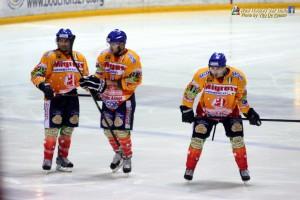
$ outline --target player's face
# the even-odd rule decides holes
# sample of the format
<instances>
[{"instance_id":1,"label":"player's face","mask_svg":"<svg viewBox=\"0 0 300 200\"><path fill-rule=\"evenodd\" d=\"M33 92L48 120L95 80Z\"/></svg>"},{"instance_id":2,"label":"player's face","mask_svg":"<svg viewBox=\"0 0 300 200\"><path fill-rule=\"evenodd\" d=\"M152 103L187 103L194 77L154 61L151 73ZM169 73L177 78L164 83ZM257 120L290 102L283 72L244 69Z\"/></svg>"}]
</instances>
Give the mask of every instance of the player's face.
<instances>
[{"instance_id":1,"label":"player's face","mask_svg":"<svg viewBox=\"0 0 300 200\"><path fill-rule=\"evenodd\" d=\"M59 38L57 41L58 49L59 49L64 52L68 52L70 49L70 44L71 46L70 41L70 40L66 38Z\"/></svg>"},{"instance_id":2,"label":"player's face","mask_svg":"<svg viewBox=\"0 0 300 200\"><path fill-rule=\"evenodd\" d=\"M125 43L121 42L111 42L113 43L109 43L111 52L115 55L119 55L124 51L125 47Z\"/></svg>"},{"instance_id":3,"label":"player's face","mask_svg":"<svg viewBox=\"0 0 300 200\"><path fill-rule=\"evenodd\" d=\"M223 77L226 71L226 67L209 67L210 72L215 78L219 78Z\"/></svg>"}]
</instances>

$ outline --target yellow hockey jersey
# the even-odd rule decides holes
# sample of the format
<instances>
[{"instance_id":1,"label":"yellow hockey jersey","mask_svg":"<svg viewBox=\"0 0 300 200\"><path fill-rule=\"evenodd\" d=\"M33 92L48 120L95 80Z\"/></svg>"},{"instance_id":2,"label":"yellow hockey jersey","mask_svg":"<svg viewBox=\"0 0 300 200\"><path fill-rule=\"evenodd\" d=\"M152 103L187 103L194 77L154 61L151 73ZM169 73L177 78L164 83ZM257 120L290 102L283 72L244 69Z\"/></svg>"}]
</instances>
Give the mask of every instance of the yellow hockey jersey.
<instances>
[{"instance_id":1,"label":"yellow hockey jersey","mask_svg":"<svg viewBox=\"0 0 300 200\"><path fill-rule=\"evenodd\" d=\"M208 67L202 68L197 71L194 75L193 79L188 85L185 90L182 102L182 104L190 108L193 108L194 101L197 95L200 93L200 99L198 103L197 110L197 115L199 116L218 117L237 116L241 113L247 113L249 109L249 105L247 99L247 92L246 87L247 81L244 73L237 69L233 67L228 66L226 75L221 79L216 79L211 75Z\"/></svg>"},{"instance_id":2,"label":"yellow hockey jersey","mask_svg":"<svg viewBox=\"0 0 300 200\"><path fill-rule=\"evenodd\" d=\"M61 94L69 92L79 86L80 75L69 55L64 55L61 51L57 50L53 50L45 53L42 57L39 63L33 70L31 73L31 80L34 85L38 86L42 82L48 83L56 94ZM74 59L83 75L86 76L89 74L88 69L86 58L79 52L73 51Z\"/></svg>"},{"instance_id":3,"label":"yellow hockey jersey","mask_svg":"<svg viewBox=\"0 0 300 200\"><path fill-rule=\"evenodd\" d=\"M117 108L121 104L132 96L137 86L141 84L142 80L142 72L140 58L133 50L127 49L125 54L119 57L114 56L109 49L105 50L98 56L96 66L97 70L95 75L100 79L104 79L107 85L106 90L101 94L101 98L105 104L108 108L113 110Z\"/></svg>"}]
</instances>

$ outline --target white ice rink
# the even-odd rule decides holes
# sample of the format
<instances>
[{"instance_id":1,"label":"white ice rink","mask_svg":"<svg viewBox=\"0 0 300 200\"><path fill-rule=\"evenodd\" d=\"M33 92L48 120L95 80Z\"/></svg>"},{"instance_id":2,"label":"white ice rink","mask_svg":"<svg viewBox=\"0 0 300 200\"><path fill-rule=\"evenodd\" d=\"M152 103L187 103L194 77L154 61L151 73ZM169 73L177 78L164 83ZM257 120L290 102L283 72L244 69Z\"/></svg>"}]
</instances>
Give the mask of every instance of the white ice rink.
<instances>
[{"instance_id":1,"label":"white ice rink","mask_svg":"<svg viewBox=\"0 0 300 200\"><path fill-rule=\"evenodd\" d=\"M227 56L228 64L240 68L247 74L248 80L249 102L263 118L277 118L300 119L300 14L277 19L259 19L230 16L230 11L216 12L162 13L95 17L47 21L0 26L0 59L1 75L0 79L1 127L1 176L5 192L4 199L41 200L74 200L78 199L125 200L145 200L224 199L237 200L252 199L293 200L300 199L300 123L276 123L266 122L260 127L254 127L245 122L245 137L248 153L249 168L252 178L248 185L242 184L231 150L231 146L220 124L217 129L215 141L207 140L192 182L188 183L183 179L187 150L192 132L191 125L181 123L181 116L178 108L184 88L197 68L207 65L209 56L215 51L224 52ZM109 168L113 153L103 133L99 128L99 114L91 98L80 98L81 108L80 127L75 130L69 157L75 166L73 173L61 173L55 172L45 175L41 168L43 152L43 106L42 93L30 83L30 71L38 62L44 52L55 48L55 34L60 27L69 28L77 35L74 48L83 53L87 58L91 72L95 71L95 60L100 51L107 47L105 40L107 33L115 28L123 29L128 35L127 47L133 49L142 57L144 81L137 91L137 106L133 136L133 171L128 177L121 172L112 174Z\"/></svg>"}]
</instances>

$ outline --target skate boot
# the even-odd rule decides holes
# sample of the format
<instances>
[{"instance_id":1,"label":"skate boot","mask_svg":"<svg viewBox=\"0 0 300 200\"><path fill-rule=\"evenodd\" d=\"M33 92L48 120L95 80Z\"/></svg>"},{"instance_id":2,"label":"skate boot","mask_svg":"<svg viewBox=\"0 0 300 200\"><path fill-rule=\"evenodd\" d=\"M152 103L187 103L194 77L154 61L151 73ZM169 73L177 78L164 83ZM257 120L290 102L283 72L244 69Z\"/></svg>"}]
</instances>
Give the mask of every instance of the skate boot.
<instances>
[{"instance_id":1,"label":"skate boot","mask_svg":"<svg viewBox=\"0 0 300 200\"><path fill-rule=\"evenodd\" d=\"M131 164L131 158L124 158L123 167L123 172L126 173L130 173L131 171L131 167L132 169Z\"/></svg>"},{"instance_id":2,"label":"skate boot","mask_svg":"<svg viewBox=\"0 0 300 200\"><path fill-rule=\"evenodd\" d=\"M122 152L118 151L119 152L116 152L110 165L110 167L113 172L117 172L123 164Z\"/></svg>"},{"instance_id":3,"label":"skate boot","mask_svg":"<svg viewBox=\"0 0 300 200\"><path fill-rule=\"evenodd\" d=\"M44 159L43 164L42 166L43 170L51 170L52 162L52 160Z\"/></svg>"},{"instance_id":4,"label":"skate boot","mask_svg":"<svg viewBox=\"0 0 300 200\"><path fill-rule=\"evenodd\" d=\"M191 181L193 179L193 175L194 171L193 169L186 169L184 176L185 179L189 181Z\"/></svg>"},{"instance_id":5,"label":"skate boot","mask_svg":"<svg viewBox=\"0 0 300 200\"><path fill-rule=\"evenodd\" d=\"M242 181L244 181L245 182L250 180L250 175L248 170L246 169L244 170L240 170L240 174Z\"/></svg>"},{"instance_id":6,"label":"skate boot","mask_svg":"<svg viewBox=\"0 0 300 200\"><path fill-rule=\"evenodd\" d=\"M67 172L71 172L73 167L73 163L68 160L68 158L60 157L61 156L57 157L56 161L57 167L55 168L59 171Z\"/></svg>"}]
</instances>

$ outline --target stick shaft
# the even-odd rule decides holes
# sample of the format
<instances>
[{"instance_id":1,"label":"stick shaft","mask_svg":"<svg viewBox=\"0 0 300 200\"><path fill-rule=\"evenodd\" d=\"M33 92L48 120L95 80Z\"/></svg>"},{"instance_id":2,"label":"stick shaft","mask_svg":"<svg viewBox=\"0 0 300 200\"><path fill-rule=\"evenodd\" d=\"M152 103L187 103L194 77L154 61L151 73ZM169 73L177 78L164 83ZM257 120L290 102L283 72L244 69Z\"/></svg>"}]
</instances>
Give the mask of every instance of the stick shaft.
<instances>
[{"instance_id":1,"label":"stick shaft","mask_svg":"<svg viewBox=\"0 0 300 200\"><path fill-rule=\"evenodd\" d=\"M266 118L262 118L259 120L263 121L274 122L293 122L300 123L300 120L292 119L280 119ZM214 117L216 118L211 117L201 118L197 117L196 119L214 119L223 120L228 119L231 117L225 118L227 117L221 118ZM248 119L246 118L230 118L233 119L239 119L248 121Z\"/></svg>"},{"instance_id":2,"label":"stick shaft","mask_svg":"<svg viewBox=\"0 0 300 200\"><path fill-rule=\"evenodd\" d=\"M92 94L90 90L88 90L90 94L91 97L92 95L92 98L98 110L103 116L103 118L108 128L114 139L116 143L119 147L120 149L120 144L116 136L109 123L108 122L107 117L104 115L102 110L97 101L95 96L93 95ZM73 55L73 51L72 48L74 40L73 41L71 45L71 59L75 66L81 77L83 77L83 75L79 68L79 67L76 62Z\"/></svg>"}]
</instances>

